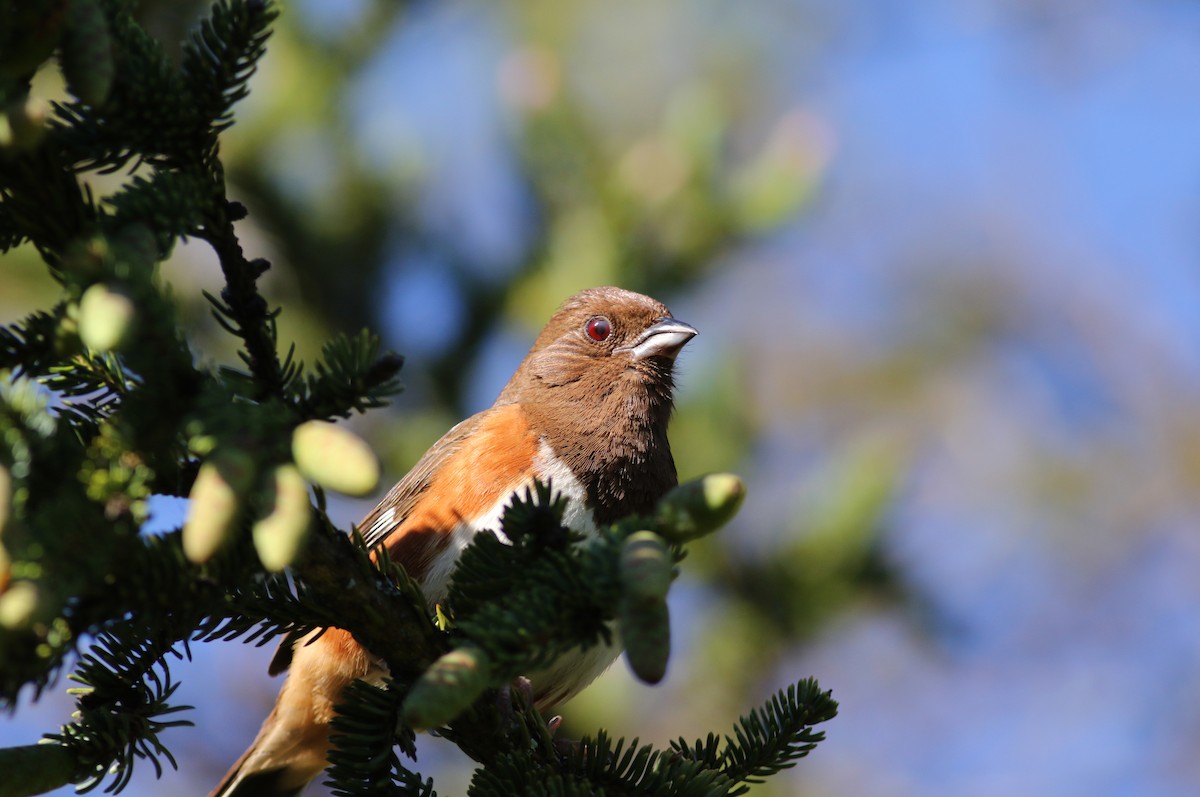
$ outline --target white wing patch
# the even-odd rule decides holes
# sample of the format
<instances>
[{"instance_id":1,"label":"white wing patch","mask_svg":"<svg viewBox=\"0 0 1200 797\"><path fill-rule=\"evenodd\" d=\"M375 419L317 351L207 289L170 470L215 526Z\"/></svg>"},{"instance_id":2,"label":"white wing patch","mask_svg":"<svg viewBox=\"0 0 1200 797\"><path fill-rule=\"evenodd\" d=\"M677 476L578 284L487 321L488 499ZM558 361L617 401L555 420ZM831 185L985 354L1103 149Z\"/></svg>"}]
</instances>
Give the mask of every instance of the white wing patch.
<instances>
[{"instance_id":1,"label":"white wing patch","mask_svg":"<svg viewBox=\"0 0 1200 797\"><path fill-rule=\"evenodd\" d=\"M378 516L371 526L363 535L365 539L371 539L381 536L383 531L387 529L392 525L395 515L395 508L388 508Z\"/></svg>"}]
</instances>

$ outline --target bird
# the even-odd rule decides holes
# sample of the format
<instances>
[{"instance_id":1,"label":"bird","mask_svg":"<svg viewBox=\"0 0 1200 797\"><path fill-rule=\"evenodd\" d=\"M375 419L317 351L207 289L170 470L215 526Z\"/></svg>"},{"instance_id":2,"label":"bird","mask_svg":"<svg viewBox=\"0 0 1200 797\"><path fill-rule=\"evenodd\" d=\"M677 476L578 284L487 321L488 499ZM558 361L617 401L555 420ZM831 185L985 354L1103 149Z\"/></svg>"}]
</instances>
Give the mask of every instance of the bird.
<instances>
[{"instance_id":1,"label":"bird","mask_svg":"<svg viewBox=\"0 0 1200 797\"><path fill-rule=\"evenodd\" d=\"M698 330L673 316L662 302L629 290L608 286L587 289L567 299L549 320L492 406L458 423L440 438L357 526L371 549L381 546L419 583L431 608L444 598L458 557L476 533L499 533L499 520L513 496L541 480L567 501L562 523L583 536L628 515L647 512L679 481L666 432L673 409L675 357ZM289 671L274 707L253 742L208 797L289 797L299 794L327 765L330 723L342 691L357 678L380 684L387 667L342 629L328 627L280 647L268 672ZM574 651L527 678L535 706L543 711L566 702L604 671L620 652L615 644Z\"/></svg>"}]
</instances>

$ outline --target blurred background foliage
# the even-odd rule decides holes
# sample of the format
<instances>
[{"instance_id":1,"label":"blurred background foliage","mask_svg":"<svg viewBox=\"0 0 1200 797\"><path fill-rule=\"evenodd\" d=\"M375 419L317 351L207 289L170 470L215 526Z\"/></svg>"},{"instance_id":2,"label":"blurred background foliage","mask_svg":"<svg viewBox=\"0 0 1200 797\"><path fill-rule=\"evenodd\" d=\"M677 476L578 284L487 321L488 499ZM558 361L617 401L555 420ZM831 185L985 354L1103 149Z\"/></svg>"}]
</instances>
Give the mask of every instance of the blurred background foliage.
<instances>
[{"instance_id":1,"label":"blurred background foliage","mask_svg":"<svg viewBox=\"0 0 1200 797\"><path fill-rule=\"evenodd\" d=\"M268 54L221 147L233 194L251 209L238 229L247 252L272 259L263 293L285 307L279 334L310 361L330 334L370 325L407 358L405 392L392 408L355 420L396 479L455 421L490 404L551 310L578 287L612 283L654 294L702 332L683 357L672 440L682 478L719 468L746 476L751 497L735 525L695 547L672 594L675 648L666 684L647 690L618 666L564 710L568 735L597 727L658 742L729 722L781 684L812 673L843 705L823 745L794 771L756 794L1193 795L1200 784L1200 642L1197 513L1200 490L1200 284L1195 233L1200 165L1200 10L1166 0L940 0L916 5L873 0L431 2L285 1ZM252 736L279 686L265 677L267 649L199 645L180 692L200 730L177 735L179 793L204 792ZM199 293L222 284L210 250L180 245L164 270L208 359L234 360ZM49 303L53 288L31 249L0 258L0 321ZM144 0L140 15L164 42L179 41L206 3ZM69 702L50 700L0 725L3 744L26 743L66 718ZM452 795L468 780L452 749L423 739L421 769ZM342 502L333 515L346 526L371 502ZM41 96L55 97L60 79L52 68L38 77ZM145 771L126 794L159 792ZM179 508L162 502L156 524L177 522Z\"/></svg>"}]
</instances>

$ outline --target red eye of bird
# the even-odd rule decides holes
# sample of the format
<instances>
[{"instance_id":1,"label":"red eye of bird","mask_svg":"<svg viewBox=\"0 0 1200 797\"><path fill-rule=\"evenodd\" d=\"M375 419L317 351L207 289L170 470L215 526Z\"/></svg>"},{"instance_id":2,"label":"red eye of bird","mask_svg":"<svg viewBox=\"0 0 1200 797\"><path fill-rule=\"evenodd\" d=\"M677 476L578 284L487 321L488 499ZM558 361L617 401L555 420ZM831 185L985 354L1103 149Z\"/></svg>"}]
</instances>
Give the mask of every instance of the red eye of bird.
<instances>
[{"instance_id":1,"label":"red eye of bird","mask_svg":"<svg viewBox=\"0 0 1200 797\"><path fill-rule=\"evenodd\" d=\"M597 342L601 342L609 338L612 332L612 327L610 321L606 318L602 316L597 316L590 319L587 323L585 329L589 337Z\"/></svg>"}]
</instances>

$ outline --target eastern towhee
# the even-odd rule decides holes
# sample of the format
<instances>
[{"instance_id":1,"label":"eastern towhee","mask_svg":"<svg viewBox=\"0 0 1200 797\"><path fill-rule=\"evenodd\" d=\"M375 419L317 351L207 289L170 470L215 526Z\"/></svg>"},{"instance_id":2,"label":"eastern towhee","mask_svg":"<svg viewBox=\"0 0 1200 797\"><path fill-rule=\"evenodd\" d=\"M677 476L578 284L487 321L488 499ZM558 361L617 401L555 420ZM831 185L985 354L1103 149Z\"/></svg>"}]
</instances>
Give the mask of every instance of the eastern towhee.
<instances>
[{"instance_id":1,"label":"eastern towhee","mask_svg":"<svg viewBox=\"0 0 1200 797\"><path fill-rule=\"evenodd\" d=\"M663 303L613 286L585 290L566 301L550 320L492 407L458 424L441 438L358 526L371 548L380 545L420 583L431 606L443 599L459 554L477 532L494 530L513 494L541 479L569 500L563 523L584 535L629 514L647 512L678 481L666 433L672 401L674 358L697 330L673 318ZM281 648L271 665L272 674L291 667L276 704L250 747L209 796L296 795L326 767L330 722L343 689L355 679L379 680L384 666L342 629L330 628L309 644L309 637ZM561 658L544 672L529 674L536 706L543 709L567 701L607 668L619 651L612 647L598 646Z\"/></svg>"}]
</instances>

